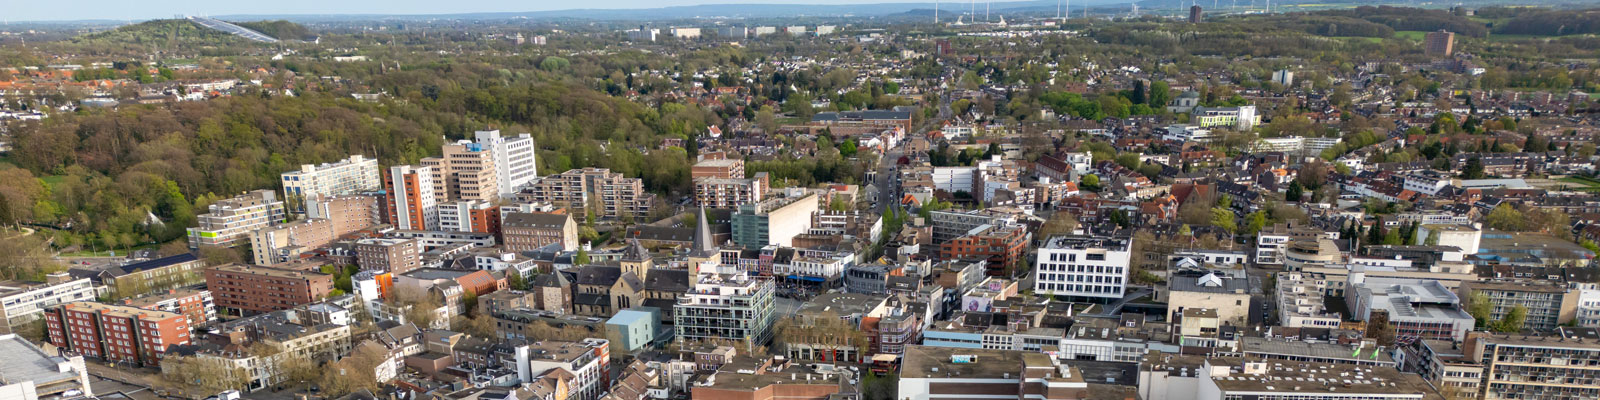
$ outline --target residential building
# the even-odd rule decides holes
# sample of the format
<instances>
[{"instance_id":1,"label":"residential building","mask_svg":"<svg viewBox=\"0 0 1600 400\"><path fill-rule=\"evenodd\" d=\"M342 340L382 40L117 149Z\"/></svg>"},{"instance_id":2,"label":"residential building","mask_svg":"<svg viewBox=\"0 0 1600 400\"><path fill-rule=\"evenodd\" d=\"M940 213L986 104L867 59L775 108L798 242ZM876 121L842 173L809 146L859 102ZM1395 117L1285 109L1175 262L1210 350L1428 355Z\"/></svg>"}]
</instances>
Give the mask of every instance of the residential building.
<instances>
[{"instance_id":1,"label":"residential building","mask_svg":"<svg viewBox=\"0 0 1600 400\"><path fill-rule=\"evenodd\" d=\"M1246 105L1234 107L1197 107L1192 111L1191 121L1202 128L1215 128L1220 127L1240 131L1247 131L1252 129L1260 123L1260 117L1256 112L1255 106Z\"/></svg>"},{"instance_id":2,"label":"residential building","mask_svg":"<svg viewBox=\"0 0 1600 400\"><path fill-rule=\"evenodd\" d=\"M676 333L675 339L679 343L699 343L709 340L724 341L742 344L748 350L764 345L773 337L775 285L769 277L752 277L743 273L732 273L724 274L712 271L702 271L696 278L690 290L678 300L674 314Z\"/></svg>"},{"instance_id":3,"label":"residential building","mask_svg":"<svg viewBox=\"0 0 1600 400\"><path fill-rule=\"evenodd\" d=\"M1216 139L1211 130L1203 128L1197 125L1173 125L1166 128L1165 135L1161 138L1165 140L1183 142L1209 142Z\"/></svg>"},{"instance_id":4,"label":"residential building","mask_svg":"<svg viewBox=\"0 0 1600 400\"><path fill-rule=\"evenodd\" d=\"M210 290L193 288L171 289L163 293L150 295L123 301L123 305L149 310L161 311L177 313L187 317L190 326L200 326L217 320L215 302Z\"/></svg>"},{"instance_id":5,"label":"residential building","mask_svg":"<svg viewBox=\"0 0 1600 400\"><path fill-rule=\"evenodd\" d=\"M621 218L625 216L640 218L647 216L655 195L645 192L641 179L625 177L608 169L584 168L542 177L517 194L518 200L525 203L547 203L567 208L573 215L583 215L590 211L599 218Z\"/></svg>"},{"instance_id":6,"label":"residential building","mask_svg":"<svg viewBox=\"0 0 1600 400\"><path fill-rule=\"evenodd\" d=\"M1526 312L1522 328L1540 331L1548 331L1576 319L1580 291L1555 282L1528 280L1493 280L1495 281L1467 282L1460 287L1464 297L1470 298L1476 295L1485 296L1492 305L1490 319L1499 320L1514 309L1521 306Z\"/></svg>"},{"instance_id":7,"label":"residential building","mask_svg":"<svg viewBox=\"0 0 1600 400\"><path fill-rule=\"evenodd\" d=\"M278 367L280 361L289 357L301 357L314 361L335 360L352 352L351 326L332 323L325 317L328 313L314 312L309 306L293 310L282 310L227 322L198 338L190 345L172 347L165 357L183 357L214 365L228 376L246 383L244 390L250 392L262 390L284 382L287 378L286 372ZM270 355L240 350L259 346L281 350ZM330 304L317 305L337 307Z\"/></svg>"},{"instance_id":8,"label":"residential building","mask_svg":"<svg viewBox=\"0 0 1600 400\"><path fill-rule=\"evenodd\" d=\"M262 228L284 221L286 216L284 204L272 190L258 190L231 198L220 200L210 205L208 213L197 216L197 226L188 230L190 248L197 248L201 246L225 246L229 247L248 242L250 233Z\"/></svg>"},{"instance_id":9,"label":"residential building","mask_svg":"<svg viewBox=\"0 0 1600 400\"><path fill-rule=\"evenodd\" d=\"M468 293L481 296L500 289L505 289L505 281L497 279L486 271L478 270L457 270L433 268L422 268L394 275L393 285L396 290L426 291L436 286L445 285L459 286Z\"/></svg>"},{"instance_id":10,"label":"residential building","mask_svg":"<svg viewBox=\"0 0 1600 400\"><path fill-rule=\"evenodd\" d=\"M523 133L513 137L502 136L497 129L487 131L475 131L474 136L476 143L486 149L494 160L499 195L503 197L511 197L520 190L538 179L537 168L537 157L535 144L530 133Z\"/></svg>"},{"instance_id":11,"label":"residential building","mask_svg":"<svg viewBox=\"0 0 1600 400\"><path fill-rule=\"evenodd\" d=\"M1276 296L1279 325L1285 327L1337 328L1341 326L1342 317L1339 313L1328 310L1324 298L1326 293L1327 281L1325 277L1316 273L1291 271L1276 273Z\"/></svg>"},{"instance_id":12,"label":"residential building","mask_svg":"<svg viewBox=\"0 0 1600 400\"><path fill-rule=\"evenodd\" d=\"M66 272L58 272L47 275L45 282L0 281L0 318L0 334L9 334L22 325L39 320L44 309L60 304L81 301L94 301L102 290L94 284L91 279L85 278L74 279Z\"/></svg>"},{"instance_id":13,"label":"residential building","mask_svg":"<svg viewBox=\"0 0 1600 400\"><path fill-rule=\"evenodd\" d=\"M935 246L956 239L985 226L1003 226L1020 224L1015 215L987 210L959 211L951 210L934 211L929 214L929 223L932 227L932 241Z\"/></svg>"},{"instance_id":14,"label":"residential building","mask_svg":"<svg viewBox=\"0 0 1600 400\"><path fill-rule=\"evenodd\" d=\"M428 167L432 177L435 198L444 201L472 200L489 202L499 198L499 171L493 151L480 144L464 141L444 145L441 157L424 158L420 162L423 166Z\"/></svg>"},{"instance_id":15,"label":"residential building","mask_svg":"<svg viewBox=\"0 0 1600 400\"><path fill-rule=\"evenodd\" d=\"M788 247L793 245L793 237L808 232L812 222L812 215L820 209L820 201L816 193L807 191L792 191L785 196L767 199L757 203L747 203L739 206L739 210L731 216L733 241L746 249L758 249L770 245Z\"/></svg>"},{"instance_id":16,"label":"residential building","mask_svg":"<svg viewBox=\"0 0 1600 400\"><path fill-rule=\"evenodd\" d=\"M438 216L438 206L439 200L435 186L439 184L434 181L432 167L400 165L391 167L384 181L384 187L388 196L387 215L392 219L391 223L398 229L409 230L435 230L439 229Z\"/></svg>"},{"instance_id":17,"label":"residential building","mask_svg":"<svg viewBox=\"0 0 1600 400\"><path fill-rule=\"evenodd\" d=\"M580 342L542 341L532 343L514 350L518 369L517 373L522 382L536 382L545 377L560 376L568 376L567 400L596 400L611 387L611 371L609 367L610 351L610 342L604 339L588 338Z\"/></svg>"},{"instance_id":18,"label":"residential building","mask_svg":"<svg viewBox=\"0 0 1600 400\"><path fill-rule=\"evenodd\" d=\"M45 310L46 332L51 344L61 349L112 362L126 362L136 365L158 365L162 356L171 346L188 344L190 340L190 320L182 314L91 302L74 302L54 306Z\"/></svg>"},{"instance_id":19,"label":"residential building","mask_svg":"<svg viewBox=\"0 0 1600 400\"><path fill-rule=\"evenodd\" d=\"M382 272L397 274L408 272L421 267L421 255L423 251L418 241L414 239L386 238L370 238L357 240L354 244L353 249L356 255L356 265L360 266L362 270Z\"/></svg>"},{"instance_id":20,"label":"residential building","mask_svg":"<svg viewBox=\"0 0 1600 400\"><path fill-rule=\"evenodd\" d=\"M106 268L93 275L110 293L113 298L127 298L202 283L204 262L190 252L177 255Z\"/></svg>"},{"instance_id":21,"label":"residential building","mask_svg":"<svg viewBox=\"0 0 1600 400\"><path fill-rule=\"evenodd\" d=\"M235 315L262 313L285 309L322 300L333 288L332 275L315 272L291 270L235 264L208 267L205 271L207 288L212 291L217 307L221 307Z\"/></svg>"},{"instance_id":22,"label":"residential building","mask_svg":"<svg viewBox=\"0 0 1600 400\"><path fill-rule=\"evenodd\" d=\"M765 193L770 187L769 175L765 172L759 172L752 178L735 178L703 177L694 179L696 204L701 207L720 208L735 208L747 204L761 202L765 197Z\"/></svg>"},{"instance_id":23,"label":"residential building","mask_svg":"<svg viewBox=\"0 0 1600 400\"><path fill-rule=\"evenodd\" d=\"M619 346L616 350L625 353L633 353L647 348L655 342L661 326L660 310L649 307L634 308L622 310L606 321L607 332L611 334L610 340Z\"/></svg>"},{"instance_id":24,"label":"residential building","mask_svg":"<svg viewBox=\"0 0 1600 400\"><path fill-rule=\"evenodd\" d=\"M986 260L990 269L986 272L992 276L1004 275L1006 269L1025 260L1026 245L1030 242L1031 234L1026 226L1018 224L1008 225L984 225L956 238L938 245L940 260Z\"/></svg>"},{"instance_id":25,"label":"residential building","mask_svg":"<svg viewBox=\"0 0 1600 400\"><path fill-rule=\"evenodd\" d=\"M1048 239L1038 250L1036 265L1034 271L1035 293L1101 299L1121 299L1126 291L1130 262L1130 240L1126 238L1087 236L1061 236Z\"/></svg>"},{"instance_id":26,"label":"residential building","mask_svg":"<svg viewBox=\"0 0 1600 400\"><path fill-rule=\"evenodd\" d=\"M5 362L0 363L0 376L6 377L0 383L0 398L22 400L88 397L95 396L90 384L90 379L83 356L79 354L50 354L22 337L10 333L0 335L0 354L5 354Z\"/></svg>"},{"instance_id":27,"label":"residential building","mask_svg":"<svg viewBox=\"0 0 1600 400\"><path fill-rule=\"evenodd\" d=\"M501 229L502 233L502 245L506 250L515 252L534 251L551 244L559 244L562 251L574 251L579 249L578 226L571 214L529 213L504 213Z\"/></svg>"},{"instance_id":28,"label":"residential building","mask_svg":"<svg viewBox=\"0 0 1600 400\"><path fill-rule=\"evenodd\" d=\"M1271 81L1281 86L1286 87L1292 86L1294 82L1294 73L1286 69L1282 69L1274 72L1271 78Z\"/></svg>"},{"instance_id":29,"label":"residential building","mask_svg":"<svg viewBox=\"0 0 1600 400\"><path fill-rule=\"evenodd\" d=\"M734 158L728 158L720 153L713 153L701 156L703 158L691 167L691 179L708 178L719 178L736 179L745 178L745 164L742 159Z\"/></svg>"},{"instance_id":30,"label":"residential building","mask_svg":"<svg viewBox=\"0 0 1600 400\"><path fill-rule=\"evenodd\" d=\"M462 200L440 204L438 210L439 230L453 232L474 232L500 235L502 210L490 202L478 200Z\"/></svg>"},{"instance_id":31,"label":"residential building","mask_svg":"<svg viewBox=\"0 0 1600 400\"><path fill-rule=\"evenodd\" d=\"M381 178L377 159L368 159L361 155L352 155L345 159L330 163L302 165L299 170L281 174L284 197L294 212L302 212L306 211L307 199L311 198L347 195L381 189Z\"/></svg>"},{"instance_id":32,"label":"residential building","mask_svg":"<svg viewBox=\"0 0 1600 400\"><path fill-rule=\"evenodd\" d=\"M1424 50L1427 55L1436 56L1443 56L1447 57L1453 55L1455 34L1451 32L1443 30L1432 32L1428 32L1424 38Z\"/></svg>"},{"instance_id":33,"label":"residential building","mask_svg":"<svg viewBox=\"0 0 1600 400\"><path fill-rule=\"evenodd\" d=\"M946 348L913 345L907 347L902 363L896 399L919 400L965 398L1008 398L1049 400L1090 399L1089 386L1078 369L1044 353L1020 351Z\"/></svg>"},{"instance_id":34,"label":"residential building","mask_svg":"<svg viewBox=\"0 0 1600 400\"><path fill-rule=\"evenodd\" d=\"M1192 5L1189 9L1188 22L1192 24L1197 24L1203 22L1203 10L1201 6L1197 5Z\"/></svg>"},{"instance_id":35,"label":"residential building","mask_svg":"<svg viewBox=\"0 0 1600 400\"><path fill-rule=\"evenodd\" d=\"M383 223L384 210L387 206L381 195L371 194L351 194L347 195L322 196L308 199L305 212L308 219L319 219L331 221L332 236L339 237Z\"/></svg>"},{"instance_id":36,"label":"residential building","mask_svg":"<svg viewBox=\"0 0 1600 400\"><path fill-rule=\"evenodd\" d=\"M271 265L290 261L298 258L301 254L329 244L337 238L333 229L334 221L323 219L307 219L285 224L274 225L258 229L249 233L253 263L257 265Z\"/></svg>"},{"instance_id":37,"label":"residential building","mask_svg":"<svg viewBox=\"0 0 1600 400\"><path fill-rule=\"evenodd\" d=\"M1485 367L1476 360L1467 358L1460 342L1444 340L1422 340L1415 346L1417 358L1417 373L1447 400L1480 399Z\"/></svg>"},{"instance_id":38,"label":"residential building","mask_svg":"<svg viewBox=\"0 0 1600 400\"><path fill-rule=\"evenodd\" d=\"M1600 342L1590 330L1562 328L1549 335L1493 334L1472 331L1462 346L1467 360L1482 365L1483 384L1480 398L1488 400L1511 399L1575 399L1600 398L1600 382L1593 378L1593 365L1600 365Z\"/></svg>"},{"instance_id":39,"label":"residential building","mask_svg":"<svg viewBox=\"0 0 1600 400\"><path fill-rule=\"evenodd\" d=\"M864 110L862 111L821 112L815 114L811 121L811 125L821 127L831 127L835 129L844 128L859 128L888 129L898 127L906 132L912 131L912 119L910 111L876 110Z\"/></svg>"}]
</instances>

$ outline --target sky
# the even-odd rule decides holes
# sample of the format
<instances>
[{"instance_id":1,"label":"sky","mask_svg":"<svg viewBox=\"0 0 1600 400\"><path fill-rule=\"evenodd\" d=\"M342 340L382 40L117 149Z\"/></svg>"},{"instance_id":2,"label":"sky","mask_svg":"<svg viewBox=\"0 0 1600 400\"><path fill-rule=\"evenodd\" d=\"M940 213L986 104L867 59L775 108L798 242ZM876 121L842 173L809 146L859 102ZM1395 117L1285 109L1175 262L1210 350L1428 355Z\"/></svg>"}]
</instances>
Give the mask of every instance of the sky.
<instances>
[{"instance_id":1,"label":"sky","mask_svg":"<svg viewBox=\"0 0 1600 400\"><path fill-rule=\"evenodd\" d=\"M117 20L143 20L172 17L177 15L300 14L426 14L542 11L581 8L645 8L705 4L851 4L905 2L930 2L934 0L583 0L577 1L555 0L479 0L457 1L425 0L164 0L142 1L114 0L66 0L62 2L29 0L0 0L0 17L9 22L32 21L61 21L98 19Z\"/></svg>"}]
</instances>

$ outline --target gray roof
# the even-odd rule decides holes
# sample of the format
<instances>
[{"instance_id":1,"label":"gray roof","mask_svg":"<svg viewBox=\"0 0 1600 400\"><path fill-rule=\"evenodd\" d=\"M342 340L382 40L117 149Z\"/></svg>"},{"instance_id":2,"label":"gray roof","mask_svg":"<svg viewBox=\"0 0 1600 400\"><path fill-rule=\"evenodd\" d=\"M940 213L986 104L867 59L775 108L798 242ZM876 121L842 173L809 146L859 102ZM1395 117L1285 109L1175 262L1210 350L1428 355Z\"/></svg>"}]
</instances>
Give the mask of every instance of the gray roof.
<instances>
[{"instance_id":1,"label":"gray roof","mask_svg":"<svg viewBox=\"0 0 1600 400\"><path fill-rule=\"evenodd\" d=\"M511 227L520 227L540 229L559 229L565 226L573 218L569 215L565 214L529 213L506 213L503 217L502 226Z\"/></svg>"},{"instance_id":2,"label":"gray roof","mask_svg":"<svg viewBox=\"0 0 1600 400\"><path fill-rule=\"evenodd\" d=\"M65 358L51 356L38 347L16 335L8 335L0 339L0 354L5 354L5 362L0 362L0 375L7 384L25 381L33 381L36 386L45 386L54 383L75 380L80 376L74 372L61 372L58 367L59 363L66 362Z\"/></svg>"},{"instance_id":3,"label":"gray roof","mask_svg":"<svg viewBox=\"0 0 1600 400\"><path fill-rule=\"evenodd\" d=\"M1186 276L1175 276L1170 279L1169 289L1173 291L1213 293L1233 293L1240 290L1244 294L1249 294L1250 288L1248 279L1227 278L1212 274L1200 277ZM1200 284L1202 279L1210 280L1211 284ZM1213 277L1217 280L1212 280L1206 277ZM1218 280L1221 285L1214 285Z\"/></svg>"}]
</instances>

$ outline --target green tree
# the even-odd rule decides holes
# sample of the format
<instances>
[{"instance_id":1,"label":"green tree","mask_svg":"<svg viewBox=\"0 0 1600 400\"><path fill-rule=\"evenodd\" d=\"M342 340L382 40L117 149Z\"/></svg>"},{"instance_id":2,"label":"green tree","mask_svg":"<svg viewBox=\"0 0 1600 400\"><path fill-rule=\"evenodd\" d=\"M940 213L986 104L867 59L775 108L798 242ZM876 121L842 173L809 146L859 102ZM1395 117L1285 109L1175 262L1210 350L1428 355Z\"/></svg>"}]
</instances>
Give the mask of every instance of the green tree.
<instances>
[{"instance_id":1,"label":"green tree","mask_svg":"<svg viewBox=\"0 0 1600 400\"><path fill-rule=\"evenodd\" d=\"M1237 230L1236 221L1236 214L1230 209L1220 207L1212 208L1212 216L1210 221L1211 225L1230 232L1234 232Z\"/></svg>"},{"instance_id":2,"label":"green tree","mask_svg":"<svg viewBox=\"0 0 1600 400\"><path fill-rule=\"evenodd\" d=\"M1481 160L1477 157L1471 157L1463 166L1461 175L1466 179L1482 179L1486 177L1485 170Z\"/></svg>"},{"instance_id":3,"label":"green tree","mask_svg":"<svg viewBox=\"0 0 1600 400\"><path fill-rule=\"evenodd\" d=\"M1090 174L1081 176L1079 184L1081 190L1094 192L1098 192L1100 188L1100 180L1097 175Z\"/></svg>"},{"instance_id":4,"label":"green tree","mask_svg":"<svg viewBox=\"0 0 1600 400\"><path fill-rule=\"evenodd\" d=\"M1289 202L1300 202L1304 196L1304 191L1298 180L1292 181L1286 191L1285 200Z\"/></svg>"},{"instance_id":5,"label":"green tree","mask_svg":"<svg viewBox=\"0 0 1600 400\"><path fill-rule=\"evenodd\" d=\"M1485 221L1488 226L1493 229L1507 231L1521 231L1525 230L1525 224L1526 220L1523 214L1508 203L1502 203L1495 208L1485 217Z\"/></svg>"}]
</instances>

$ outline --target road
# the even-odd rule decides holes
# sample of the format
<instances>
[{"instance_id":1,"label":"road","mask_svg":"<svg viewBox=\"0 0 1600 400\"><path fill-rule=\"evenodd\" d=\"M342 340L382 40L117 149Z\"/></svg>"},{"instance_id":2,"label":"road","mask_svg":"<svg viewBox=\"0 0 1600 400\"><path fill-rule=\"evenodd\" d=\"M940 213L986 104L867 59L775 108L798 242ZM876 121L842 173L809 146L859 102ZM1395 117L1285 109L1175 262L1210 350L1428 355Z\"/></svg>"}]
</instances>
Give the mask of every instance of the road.
<instances>
[{"instance_id":1,"label":"road","mask_svg":"<svg viewBox=\"0 0 1600 400\"><path fill-rule=\"evenodd\" d=\"M895 147L887 150L880 158L878 166L874 172L873 184L879 188L877 201L872 210L880 214L884 213L888 205L892 202L897 203L901 197L897 161L906 154L901 147ZM928 131L935 127L939 127L951 116L950 103L950 91L942 91L940 95L939 114L937 118L927 119L907 133L907 138L900 143L905 144L913 137Z\"/></svg>"}]
</instances>

